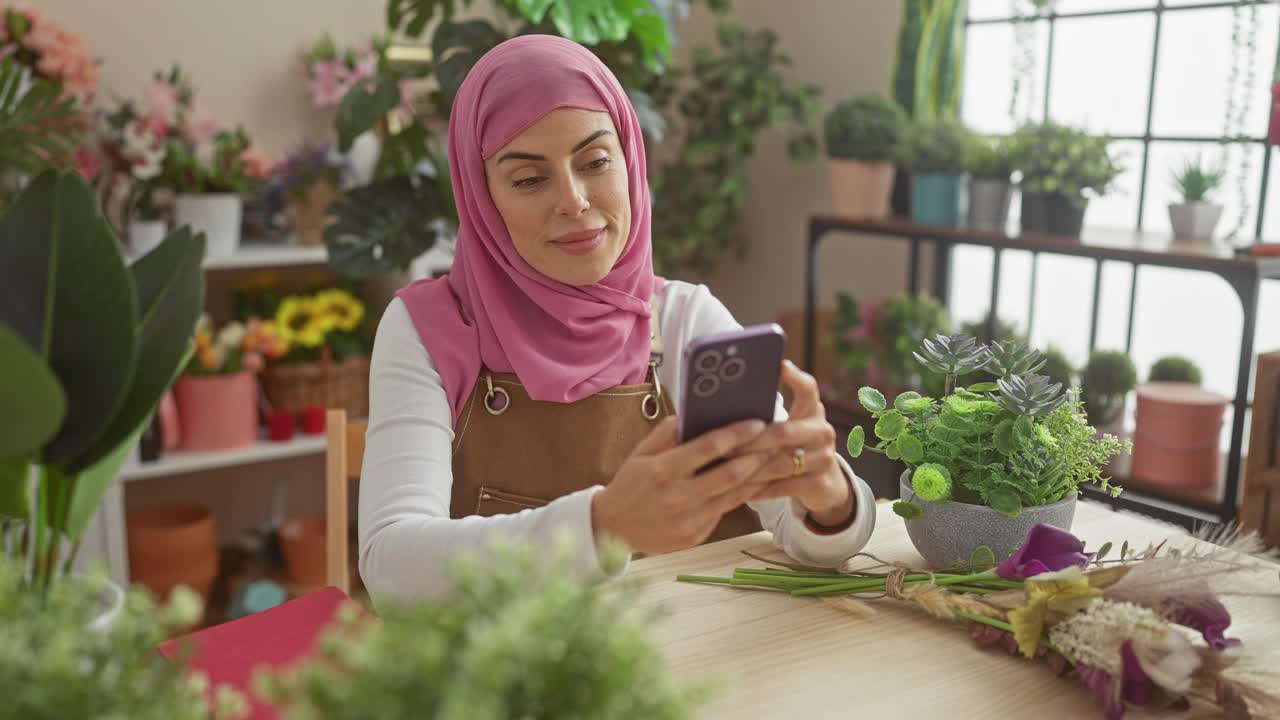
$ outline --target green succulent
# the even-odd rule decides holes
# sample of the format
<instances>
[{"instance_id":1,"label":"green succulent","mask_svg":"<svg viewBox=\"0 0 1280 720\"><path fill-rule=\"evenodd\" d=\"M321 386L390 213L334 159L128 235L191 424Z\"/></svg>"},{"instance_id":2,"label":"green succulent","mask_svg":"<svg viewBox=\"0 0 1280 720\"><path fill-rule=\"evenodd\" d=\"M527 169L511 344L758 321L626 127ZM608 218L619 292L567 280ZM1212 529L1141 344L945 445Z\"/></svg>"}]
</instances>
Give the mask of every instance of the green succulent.
<instances>
[{"instance_id":1,"label":"green succulent","mask_svg":"<svg viewBox=\"0 0 1280 720\"><path fill-rule=\"evenodd\" d=\"M926 368L938 373L952 375L962 375L984 368L991 359L984 346L979 345L974 338L962 335L945 336L938 335L932 339L924 339L920 349L912 355Z\"/></svg>"},{"instance_id":2,"label":"green succulent","mask_svg":"<svg viewBox=\"0 0 1280 720\"><path fill-rule=\"evenodd\" d=\"M985 365L984 369L998 378L1005 378L1039 371L1046 363L1040 352L1016 341L1004 342L995 341L987 347L988 361Z\"/></svg>"},{"instance_id":3,"label":"green succulent","mask_svg":"<svg viewBox=\"0 0 1280 720\"><path fill-rule=\"evenodd\" d=\"M893 101L878 95L868 95L845 101L835 106L825 118L824 129L827 154L832 158L855 160L867 162L882 162L892 160L908 120L901 108Z\"/></svg>"},{"instance_id":4,"label":"green succulent","mask_svg":"<svg viewBox=\"0 0 1280 720\"><path fill-rule=\"evenodd\" d=\"M1161 358L1154 363L1150 371L1149 378L1150 382L1181 382L1199 385L1202 381L1201 369L1191 360L1183 356L1167 356Z\"/></svg>"},{"instance_id":5,"label":"green succulent","mask_svg":"<svg viewBox=\"0 0 1280 720\"><path fill-rule=\"evenodd\" d=\"M1047 376L1031 373L1024 375L1016 375L998 380L997 384L1000 392L997 402L1008 411L1020 416L1037 417L1052 413L1066 402L1068 397L1063 391L1062 385L1050 382Z\"/></svg>"},{"instance_id":6,"label":"green succulent","mask_svg":"<svg viewBox=\"0 0 1280 720\"><path fill-rule=\"evenodd\" d=\"M971 142L971 132L960 122L953 120L925 120L911 124L904 135L898 155L899 162L912 174L959 174L964 172L967 149Z\"/></svg>"}]
</instances>

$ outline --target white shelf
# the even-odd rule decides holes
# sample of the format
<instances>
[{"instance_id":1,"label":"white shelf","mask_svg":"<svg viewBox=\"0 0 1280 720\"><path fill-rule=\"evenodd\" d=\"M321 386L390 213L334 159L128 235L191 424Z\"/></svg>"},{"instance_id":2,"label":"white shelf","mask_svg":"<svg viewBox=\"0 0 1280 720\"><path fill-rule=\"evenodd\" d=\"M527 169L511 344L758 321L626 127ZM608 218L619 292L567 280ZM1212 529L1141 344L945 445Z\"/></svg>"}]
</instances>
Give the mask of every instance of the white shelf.
<instances>
[{"instance_id":1,"label":"white shelf","mask_svg":"<svg viewBox=\"0 0 1280 720\"><path fill-rule=\"evenodd\" d=\"M302 246L286 244L245 244L240 246L235 254L227 256L206 257L202 266L207 270L231 269L322 264L327 263L327 252L325 246Z\"/></svg>"},{"instance_id":2,"label":"white shelf","mask_svg":"<svg viewBox=\"0 0 1280 720\"><path fill-rule=\"evenodd\" d=\"M120 479L126 482L148 478L169 476L218 468L249 464L307 455L323 453L326 445L326 436L296 435L292 440L282 442L260 441L253 445L230 450L206 452L169 451L153 462L129 464L120 471Z\"/></svg>"}]
</instances>

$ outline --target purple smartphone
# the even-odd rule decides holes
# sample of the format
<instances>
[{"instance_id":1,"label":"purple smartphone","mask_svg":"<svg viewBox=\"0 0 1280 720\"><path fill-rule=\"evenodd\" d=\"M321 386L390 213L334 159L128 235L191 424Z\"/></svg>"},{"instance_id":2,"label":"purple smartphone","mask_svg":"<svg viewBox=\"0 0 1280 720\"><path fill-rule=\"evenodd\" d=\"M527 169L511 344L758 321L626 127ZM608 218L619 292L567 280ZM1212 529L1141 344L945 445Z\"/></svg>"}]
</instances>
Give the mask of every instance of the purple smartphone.
<instances>
[{"instance_id":1,"label":"purple smartphone","mask_svg":"<svg viewBox=\"0 0 1280 720\"><path fill-rule=\"evenodd\" d=\"M779 325L771 323L747 327L742 330L698 338L688 345L684 352L684 376L681 380L682 408L679 418L680 441L685 442L714 429L740 421L757 418L769 423L774 419L785 340L785 334Z\"/></svg>"}]
</instances>

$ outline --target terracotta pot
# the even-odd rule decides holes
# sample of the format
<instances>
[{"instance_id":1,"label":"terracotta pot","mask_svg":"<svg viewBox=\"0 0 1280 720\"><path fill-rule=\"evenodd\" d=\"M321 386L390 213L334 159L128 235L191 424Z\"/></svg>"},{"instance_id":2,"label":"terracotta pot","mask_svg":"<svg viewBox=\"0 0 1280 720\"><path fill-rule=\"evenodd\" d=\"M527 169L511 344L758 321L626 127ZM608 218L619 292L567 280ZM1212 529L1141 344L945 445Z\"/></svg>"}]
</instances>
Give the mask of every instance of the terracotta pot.
<instances>
[{"instance_id":1,"label":"terracotta pot","mask_svg":"<svg viewBox=\"0 0 1280 720\"><path fill-rule=\"evenodd\" d=\"M212 451L229 449L253 444L258 440L257 419L258 385L254 374L246 371L228 375L202 376L184 376L176 384L174 389L179 411L179 421L182 431L182 449L192 451Z\"/></svg>"},{"instance_id":2,"label":"terracotta pot","mask_svg":"<svg viewBox=\"0 0 1280 720\"><path fill-rule=\"evenodd\" d=\"M130 512L126 515L128 558L131 580L144 586L163 599L178 585L187 585L206 600L218 570L218 556L214 518L207 508L191 505L160 505Z\"/></svg>"},{"instance_id":3,"label":"terracotta pot","mask_svg":"<svg viewBox=\"0 0 1280 720\"><path fill-rule=\"evenodd\" d=\"M324 229L333 221L328 214L329 207L337 196L337 191L331 183L321 181L310 184L300 198L290 198L289 205L298 244L305 246L318 246L323 244Z\"/></svg>"},{"instance_id":4,"label":"terracotta pot","mask_svg":"<svg viewBox=\"0 0 1280 720\"><path fill-rule=\"evenodd\" d=\"M325 585L327 578L325 533L327 528L324 516L316 515L289 519L279 528L279 537L287 573L290 579L299 584L316 587Z\"/></svg>"},{"instance_id":5,"label":"terracotta pot","mask_svg":"<svg viewBox=\"0 0 1280 720\"><path fill-rule=\"evenodd\" d=\"M890 199L896 170L893 164L887 162L871 163L853 160L829 159L833 211L839 215L856 218L883 219L889 215Z\"/></svg>"},{"instance_id":6,"label":"terracotta pot","mask_svg":"<svg viewBox=\"0 0 1280 720\"><path fill-rule=\"evenodd\" d=\"M1219 439L1230 398L1189 383L1158 382L1142 385L1137 390L1137 407L1131 475L1149 482L1173 487L1203 488L1216 486L1221 474L1221 455Z\"/></svg>"}]
</instances>

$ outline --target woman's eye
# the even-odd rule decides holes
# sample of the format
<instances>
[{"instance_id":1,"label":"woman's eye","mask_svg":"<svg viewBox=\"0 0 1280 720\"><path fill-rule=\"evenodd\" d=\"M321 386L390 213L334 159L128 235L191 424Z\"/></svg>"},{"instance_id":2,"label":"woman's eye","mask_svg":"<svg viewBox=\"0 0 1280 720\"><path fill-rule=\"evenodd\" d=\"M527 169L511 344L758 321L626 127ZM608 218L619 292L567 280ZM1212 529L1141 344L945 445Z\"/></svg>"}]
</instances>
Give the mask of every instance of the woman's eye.
<instances>
[{"instance_id":1,"label":"woman's eye","mask_svg":"<svg viewBox=\"0 0 1280 720\"><path fill-rule=\"evenodd\" d=\"M587 170L601 170L607 167L611 163L611 158L605 156L590 162L587 166Z\"/></svg>"},{"instance_id":2,"label":"woman's eye","mask_svg":"<svg viewBox=\"0 0 1280 720\"><path fill-rule=\"evenodd\" d=\"M530 177L519 179L512 182L512 186L516 188L530 188L542 181L544 179L539 176L530 176Z\"/></svg>"}]
</instances>

